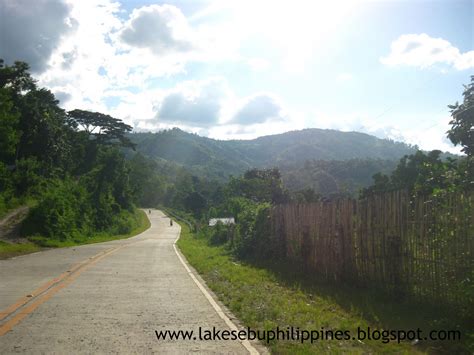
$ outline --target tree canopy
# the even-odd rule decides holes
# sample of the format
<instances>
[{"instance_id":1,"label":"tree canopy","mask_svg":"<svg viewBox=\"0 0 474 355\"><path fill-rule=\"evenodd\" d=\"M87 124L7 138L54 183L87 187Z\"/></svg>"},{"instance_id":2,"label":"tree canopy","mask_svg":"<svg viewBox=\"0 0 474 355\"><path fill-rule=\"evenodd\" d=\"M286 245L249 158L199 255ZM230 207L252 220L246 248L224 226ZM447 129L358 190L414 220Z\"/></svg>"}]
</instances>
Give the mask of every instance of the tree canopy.
<instances>
[{"instance_id":1,"label":"tree canopy","mask_svg":"<svg viewBox=\"0 0 474 355\"><path fill-rule=\"evenodd\" d=\"M132 131L132 127L117 119L105 114L83 110L76 109L68 112L68 117L74 128L79 128L85 131L89 136L94 138L98 144L119 144L125 147L131 148L135 148L135 146L126 135L128 133Z\"/></svg>"},{"instance_id":2,"label":"tree canopy","mask_svg":"<svg viewBox=\"0 0 474 355\"><path fill-rule=\"evenodd\" d=\"M463 101L460 105L457 101L454 105L449 105L451 112L452 119L450 122L451 128L447 133L449 138L454 145L461 145L462 149L461 149L467 156L474 156L474 74L471 78L470 84L464 86Z\"/></svg>"}]
</instances>

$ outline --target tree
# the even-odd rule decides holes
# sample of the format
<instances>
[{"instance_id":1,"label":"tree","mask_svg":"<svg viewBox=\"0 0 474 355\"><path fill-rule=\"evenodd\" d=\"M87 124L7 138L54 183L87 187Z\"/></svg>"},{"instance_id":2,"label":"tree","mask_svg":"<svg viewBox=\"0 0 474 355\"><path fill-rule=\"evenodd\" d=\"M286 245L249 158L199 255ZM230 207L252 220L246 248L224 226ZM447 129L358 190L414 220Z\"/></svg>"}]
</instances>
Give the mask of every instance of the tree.
<instances>
[{"instance_id":1,"label":"tree","mask_svg":"<svg viewBox=\"0 0 474 355\"><path fill-rule=\"evenodd\" d=\"M189 194L188 194L186 198L185 199L185 203L186 209L192 211L195 216L200 217L202 212L203 212L207 205L207 202L205 198L198 192L193 192Z\"/></svg>"},{"instance_id":2,"label":"tree","mask_svg":"<svg viewBox=\"0 0 474 355\"><path fill-rule=\"evenodd\" d=\"M88 134L89 136L94 138L97 143L102 144L113 144L135 149L135 145L125 135L132 130L132 127L117 119L102 113L75 109L68 112L69 122L75 128L80 128Z\"/></svg>"},{"instance_id":3,"label":"tree","mask_svg":"<svg viewBox=\"0 0 474 355\"><path fill-rule=\"evenodd\" d=\"M228 185L229 194L232 196L242 196L256 202L271 202L277 204L287 202L289 198L288 193L283 187L280 171L276 168L271 169L253 169L249 170L240 178L232 178Z\"/></svg>"},{"instance_id":4,"label":"tree","mask_svg":"<svg viewBox=\"0 0 474 355\"><path fill-rule=\"evenodd\" d=\"M312 188L305 188L294 193L294 197L297 202L302 203L308 203L317 202L321 200L321 195L315 192L316 191Z\"/></svg>"},{"instance_id":5,"label":"tree","mask_svg":"<svg viewBox=\"0 0 474 355\"><path fill-rule=\"evenodd\" d=\"M13 162L17 145L19 141L18 123L19 119L19 115L14 108L14 105L7 89L0 88L0 161L4 162L8 164Z\"/></svg>"},{"instance_id":6,"label":"tree","mask_svg":"<svg viewBox=\"0 0 474 355\"><path fill-rule=\"evenodd\" d=\"M451 110L452 119L449 123L453 126L448 130L447 135L454 145L462 145L462 151L469 156L472 156L474 152L474 74L471 78L471 83L468 85L464 85L463 100L462 105L457 102L453 105L448 106Z\"/></svg>"},{"instance_id":7,"label":"tree","mask_svg":"<svg viewBox=\"0 0 474 355\"><path fill-rule=\"evenodd\" d=\"M44 162L48 168L56 167L59 168L63 166L66 160L70 159L70 143L67 138L67 133L70 129L66 124L66 112L58 106L59 102L49 90L42 88L32 90L22 96L19 102L20 114L19 124L20 138L16 154L18 159L23 158L35 157Z\"/></svg>"},{"instance_id":8,"label":"tree","mask_svg":"<svg viewBox=\"0 0 474 355\"><path fill-rule=\"evenodd\" d=\"M20 94L22 92L30 91L36 89L36 84L29 73L29 66L26 62L16 61L13 66L9 66L5 65L3 59L0 59L0 88L7 88L11 89L16 93Z\"/></svg>"}]
</instances>

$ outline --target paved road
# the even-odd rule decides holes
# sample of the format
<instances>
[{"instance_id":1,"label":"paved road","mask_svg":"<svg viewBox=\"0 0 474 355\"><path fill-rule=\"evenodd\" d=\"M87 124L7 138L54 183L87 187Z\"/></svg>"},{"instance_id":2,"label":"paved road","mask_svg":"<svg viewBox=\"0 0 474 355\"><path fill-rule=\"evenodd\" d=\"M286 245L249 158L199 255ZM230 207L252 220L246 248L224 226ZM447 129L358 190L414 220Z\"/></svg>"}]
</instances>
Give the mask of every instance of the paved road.
<instances>
[{"instance_id":1,"label":"paved road","mask_svg":"<svg viewBox=\"0 0 474 355\"><path fill-rule=\"evenodd\" d=\"M173 245L181 229L175 222L174 227L169 227L169 220L159 211L154 210L150 216L151 228L138 236L129 239L72 248L51 250L0 261L0 353L53 353L60 354L93 353L167 353L174 354L195 352L248 354L252 347L237 341L198 341L190 340L158 341L154 330L193 330L197 333L199 325L204 329L230 329L224 319L218 314L208 298L195 281L196 277L188 272L175 251Z\"/></svg>"}]
</instances>

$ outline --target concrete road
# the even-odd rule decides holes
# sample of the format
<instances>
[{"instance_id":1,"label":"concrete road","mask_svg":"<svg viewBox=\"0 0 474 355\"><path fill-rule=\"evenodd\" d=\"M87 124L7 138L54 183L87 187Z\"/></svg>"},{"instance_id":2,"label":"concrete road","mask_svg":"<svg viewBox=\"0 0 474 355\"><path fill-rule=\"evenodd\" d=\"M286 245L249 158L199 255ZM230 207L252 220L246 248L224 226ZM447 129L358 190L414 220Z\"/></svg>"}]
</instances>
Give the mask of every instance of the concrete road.
<instances>
[{"instance_id":1,"label":"concrete road","mask_svg":"<svg viewBox=\"0 0 474 355\"><path fill-rule=\"evenodd\" d=\"M218 304L210 297L198 276L188 271L175 250L174 243L181 229L175 222L173 227L169 227L169 219L159 211L153 210L150 216L151 228L138 236L128 239L71 248L51 250L0 261L0 353L34 353L75 354L79 353L100 354L121 353L126 354L141 353L229 353L242 354L255 353L255 348L247 342L234 341L158 340L155 331L166 330L192 330L197 334L198 328L226 330L233 325L226 316L233 317L227 311L221 312Z\"/></svg>"}]
</instances>

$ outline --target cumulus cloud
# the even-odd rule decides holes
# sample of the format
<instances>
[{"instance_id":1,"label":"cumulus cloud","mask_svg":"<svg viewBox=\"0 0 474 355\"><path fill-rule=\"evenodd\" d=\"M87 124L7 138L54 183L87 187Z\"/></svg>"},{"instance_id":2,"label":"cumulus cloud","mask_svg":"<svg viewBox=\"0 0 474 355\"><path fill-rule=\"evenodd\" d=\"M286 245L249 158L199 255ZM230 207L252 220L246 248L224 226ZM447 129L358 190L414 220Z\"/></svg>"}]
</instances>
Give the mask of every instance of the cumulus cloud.
<instances>
[{"instance_id":1,"label":"cumulus cloud","mask_svg":"<svg viewBox=\"0 0 474 355\"><path fill-rule=\"evenodd\" d=\"M463 53L448 41L441 38L434 38L424 34L406 34L401 36L391 44L391 51L389 55L380 59L383 64L390 66L404 65L425 68L431 67L437 64L442 64L450 66L458 70L462 70L474 68L474 51L470 51Z\"/></svg>"},{"instance_id":2,"label":"cumulus cloud","mask_svg":"<svg viewBox=\"0 0 474 355\"><path fill-rule=\"evenodd\" d=\"M70 98L63 97L61 101L65 109L81 108L99 111L111 112L121 119L138 119L154 117L154 113L149 117L153 107L162 96L156 94L152 100L149 94L159 87L157 78L168 77L180 73L185 73L186 64L193 61L204 62L208 65L232 56L232 50L226 51L226 56L219 53L224 46L206 39L216 32L209 28L205 30L197 26L190 28L185 17L178 8L168 5L159 6L155 5L140 7L127 14L120 3L112 0L78 1L68 0L71 5L69 18L74 28L52 53L48 62L48 69L38 76L39 84L47 87L55 93L69 92ZM121 101L117 107L111 107L105 98L111 95L110 91L126 92L133 87L133 99L122 93ZM37 18L37 22L42 22L43 18Z\"/></svg>"},{"instance_id":3,"label":"cumulus cloud","mask_svg":"<svg viewBox=\"0 0 474 355\"><path fill-rule=\"evenodd\" d=\"M121 32L120 37L124 42L133 47L144 48L148 48L155 54L162 54L170 52L185 52L193 49L192 38L192 32L183 13L177 7L169 5L150 5L133 10L130 18Z\"/></svg>"},{"instance_id":4,"label":"cumulus cloud","mask_svg":"<svg viewBox=\"0 0 474 355\"><path fill-rule=\"evenodd\" d=\"M265 122L272 119L277 120L283 119L284 115L282 107L278 101L273 96L266 94L258 94L248 99L244 105L236 112L231 122L244 125L256 124Z\"/></svg>"},{"instance_id":5,"label":"cumulus cloud","mask_svg":"<svg viewBox=\"0 0 474 355\"><path fill-rule=\"evenodd\" d=\"M278 129L279 133L284 131L283 126L288 130L296 124L289 115L275 95L271 93L260 93L247 97L238 97L229 86L228 82L223 77L214 77L207 80L192 80L184 82L169 90L154 91L154 118L141 120L136 125L140 127L152 127L156 129L178 126L189 131L213 134L219 133L224 138L243 136L248 136L252 130L252 133L263 131L271 120L273 128Z\"/></svg>"},{"instance_id":6,"label":"cumulus cloud","mask_svg":"<svg viewBox=\"0 0 474 355\"><path fill-rule=\"evenodd\" d=\"M350 73L341 73L336 77L336 81L341 82L347 82L352 80L353 79L353 75Z\"/></svg>"},{"instance_id":7,"label":"cumulus cloud","mask_svg":"<svg viewBox=\"0 0 474 355\"><path fill-rule=\"evenodd\" d=\"M60 0L37 0L33 1L25 0L0 0L0 21L1 25L0 46L0 58L3 58L7 64L11 64L16 60L20 60L29 63L33 72L40 73L47 69L48 63L52 53L59 45L63 36L75 28L75 22L69 17L71 6Z\"/></svg>"},{"instance_id":8,"label":"cumulus cloud","mask_svg":"<svg viewBox=\"0 0 474 355\"><path fill-rule=\"evenodd\" d=\"M203 82L188 82L176 90L167 94L161 101L157 108L157 112L156 116L159 122L178 124L194 127L209 127L218 123L223 103L227 95L226 83L218 78Z\"/></svg>"},{"instance_id":9,"label":"cumulus cloud","mask_svg":"<svg viewBox=\"0 0 474 355\"><path fill-rule=\"evenodd\" d=\"M247 60L247 64L249 65L252 70L257 71L262 71L267 69L270 67L270 63L268 60L261 58L251 58Z\"/></svg>"},{"instance_id":10,"label":"cumulus cloud","mask_svg":"<svg viewBox=\"0 0 474 355\"><path fill-rule=\"evenodd\" d=\"M60 104L62 105L68 101L72 98L72 95L66 92L60 91L56 91L54 94L57 100L59 100Z\"/></svg>"}]
</instances>

